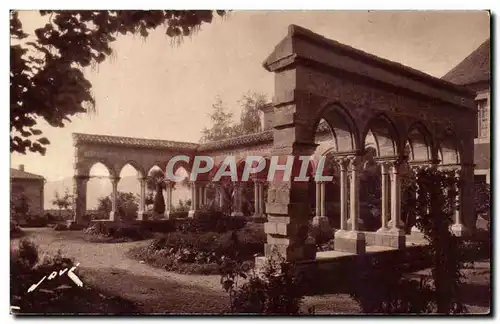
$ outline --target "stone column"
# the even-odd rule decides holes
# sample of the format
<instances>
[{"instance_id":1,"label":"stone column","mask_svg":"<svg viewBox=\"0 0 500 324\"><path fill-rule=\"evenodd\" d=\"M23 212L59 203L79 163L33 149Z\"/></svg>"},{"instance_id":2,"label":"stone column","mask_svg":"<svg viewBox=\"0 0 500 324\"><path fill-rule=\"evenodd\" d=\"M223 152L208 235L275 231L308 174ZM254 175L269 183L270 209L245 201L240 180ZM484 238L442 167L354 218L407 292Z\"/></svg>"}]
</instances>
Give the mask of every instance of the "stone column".
<instances>
[{"instance_id":1,"label":"stone column","mask_svg":"<svg viewBox=\"0 0 500 324\"><path fill-rule=\"evenodd\" d=\"M231 216L238 217L244 216L242 212L242 192L243 188L241 183L239 182L235 182L234 185L234 207Z\"/></svg>"},{"instance_id":2,"label":"stone column","mask_svg":"<svg viewBox=\"0 0 500 324\"><path fill-rule=\"evenodd\" d=\"M222 210L223 210L224 206L224 200L223 187L221 183L218 183L216 193L218 200L217 200L219 208Z\"/></svg>"},{"instance_id":3,"label":"stone column","mask_svg":"<svg viewBox=\"0 0 500 324\"><path fill-rule=\"evenodd\" d=\"M381 198L381 227L377 232L384 232L388 230L388 223L390 216L390 208L389 204L390 190L389 165L387 163L381 163L381 189L382 193Z\"/></svg>"},{"instance_id":4,"label":"stone column","mask_svg":"<svg viewBox=\"0 0 500 324\"><path fill-rule=\"evenodd\" d=\"M346 231L347 229L348 208L347 204L348 200L348 185L347 187L348 182L347 177L349 161L348 159L340 159L338 161L340 168L340 231Z\"/></svg>"},{"instance_id":5,"label":"stone column","mask_svg":"<svg viewBox=\"0 0 500 324\"><path fill-rule=\"evenodd\" d=\"M359 175L362 165L362 160L361 156L354 156L349 159L350 173L351 173L350 190L350 219L351 227L350 231L339 231L334 240L335 250L344 252L348 252L358 254L362 254L366 252L366 242L364 233L360 232L358 228L358 222L360 209L359 208Z\"/></svg>"},{"instance_id":6,"label":"stone column","mask_svg":"<svg viewBox=\"0 0 500 324\"><path fill-rule=\"evenodd\" d=\"M166 199L165 213L164 214L165 218L169 219L171 212L173 204L172 197L173 187L174 183L170 181L166 181L166 185L165 187L166 195L165 193Z\"/></svg>"},{"instance_id":7,"label":"stone column","mask_svg":"<svg viewBox=\"0 0 500 324\"><path fill-rule=\"evenodd\" d=\"M390 228L388 232L392 236L389 241L387 245L396 248L401 248L405 247L406 236L403 228L400 216L401 210L401 179L400 170L403 163L399 160L392 163L392 168L391 173L392 177L391 190L391 219Z\"/></svg>"},{"instance_id":8,"label":"stone column","mask_svg":"<svg viewBox=\"0 0 500 324\"><path fill-rule=\"evenodd\" d=\"M198 186L196 182L194 181L190 183L191 195L191 206L190 210L187 217L194 218L198 210L198 194L197 190Z\"/></svg>"},{"instance_id":9,"label":"stone column","mask_svg":"<svg viewBox=\"0 0 500 324\"><path fill-rule=\"evenodd\" d=\"M313 219L313 225L323 225L321 224L329 225L329 222L327 216L326 218L325 202L326 198L325 193L325 186L326 186L325 182L320 181L322 182L316 182L316 214L314 218Z\"/></svg>"},{"instance_id":10,"label":"stone column","mask_svg":"<svg viewBox=\"0 0 500 324\"><path fill-rule=\"evenodd\" d=\"M259 210L263 217L265 218L267 216L265 216L266 214L264 201L265 197L264 192L264 188L265 180L263 180L258 182L259 184Z\"/></svg>"},{"instance_id":11,"label":"stone column","mask_svg":"<svg viewBox=\"0 0 500 324\"><path fill-rule=\"evenodd\" d=\"M137 218L139 220L145 220L146 210L145 206L146 196L146 184L147 178L141 177L139 178L140 186L140 197L138 213Z\"/></svg>"},{"instance_id":12,"label":"stone column","mask_svg":"<svg viewBox=\"0 0 500 324\"><path fill-rule=\"evenodd\" d=\"M451 230L455 236L463 236L467 234L467 229L462 220L461 203L463 197L461 188L460 184L461 178L461 170L457 169L455 172L455 180L456 182L454 188L455 193L452 198L454 205L454 223L451 227Z\"/></svg>"},{"instance_id":13,"label":"stone column","mask_svg":"<svg viewBox=\"0 0 500 324\"><path fill-rule=\"evenodd\" d=\"M201 209L205 204L206 203L204 200L205 196L204 191L205 193L205 183L201 182L199 182L198 185L197 198L198 196L198 204L197 209Z\"/></svg>"},{"instance_id":14,"label":"stone column","mask_svg":"<svg viewBox=\"0 0 500 324\"><path fill-rule=\"evenodd\" d=\"M74 203L73 201L74 207L74 218L73 222L76 222L77 225L87 226L90 222L90 219L86 219L86 199L87 185L89 178L88 176L75 175L73 179L73 187Z\"/></svg>"},{"instance_id":15,"label":"stone column","mask_svg":"<svg viewBox=\"0 0 500 324\"><path fill-rule=\"evenodd\" d=\"M117 188L120 178L118 177L111 177L110 179L112 186L112 196L111 194L112 209L110 213L110 217L109 220L112 221L117 221L118 214L117 207L118 192Z\"/></svg>"}]
</instances>

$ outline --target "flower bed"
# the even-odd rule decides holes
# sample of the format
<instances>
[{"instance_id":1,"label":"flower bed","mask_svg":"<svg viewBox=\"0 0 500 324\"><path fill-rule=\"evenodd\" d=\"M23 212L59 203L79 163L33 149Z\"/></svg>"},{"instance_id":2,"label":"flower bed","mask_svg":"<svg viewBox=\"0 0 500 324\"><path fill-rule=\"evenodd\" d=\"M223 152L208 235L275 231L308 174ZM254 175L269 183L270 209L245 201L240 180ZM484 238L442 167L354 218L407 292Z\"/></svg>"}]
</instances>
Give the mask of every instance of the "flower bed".
<instances>
[{"instance_id":1,"label":"flower bed","mask_svg":"<svg viewBox=\"0 0 500 324\"><path fill-rule=\"evenodd\" d=\"M263 254L264 244L267 239L261 227L248 227L243 228L238 231L222 233L212 232L207 232L201 233L195 232L179 231L162 235L151 242L151 244L145 247L138 247L129 251L129 256L137 260L143 261L156 267L164 268L169 271L194 274L218 274L219 266L220 261L225 257L229 257L237 259L249 267L253 266L254 259L256 255Z\"/></svg>"}]
</instances>

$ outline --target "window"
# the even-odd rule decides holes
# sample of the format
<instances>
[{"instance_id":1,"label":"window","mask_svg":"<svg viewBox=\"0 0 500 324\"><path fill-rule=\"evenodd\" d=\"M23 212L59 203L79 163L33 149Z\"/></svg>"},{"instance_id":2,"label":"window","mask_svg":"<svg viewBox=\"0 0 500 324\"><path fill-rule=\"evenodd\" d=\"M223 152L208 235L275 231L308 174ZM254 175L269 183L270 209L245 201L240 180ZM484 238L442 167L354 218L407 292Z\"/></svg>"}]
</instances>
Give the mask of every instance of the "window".
<instances>
[{"instance_id":1,"label":"window","mask_svg":"<svg viewBox=\"0 0 500 324\"><path fill-rule=\"evenodd\" d=\"M488 103L487 99L482 99L477 101L478 113L478 137L481 138L485 138L489 137L489 110Z\"/></svg>"}]
</instances>

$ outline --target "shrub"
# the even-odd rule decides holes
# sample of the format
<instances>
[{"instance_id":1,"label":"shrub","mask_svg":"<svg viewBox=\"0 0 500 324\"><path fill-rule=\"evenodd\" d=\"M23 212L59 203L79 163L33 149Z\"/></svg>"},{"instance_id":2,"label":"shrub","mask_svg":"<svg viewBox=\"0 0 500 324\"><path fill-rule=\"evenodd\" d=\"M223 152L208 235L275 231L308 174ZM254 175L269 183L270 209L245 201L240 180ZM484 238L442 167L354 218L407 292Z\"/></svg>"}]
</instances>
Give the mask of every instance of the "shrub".
<instances>
[{"instance_id":1,"label":"shrub","mask_svg":"<svg viewBox=\"0 0 500 324\"><path fill-rule=\"evenodd\" d=\"M142 228L137 225L133 225L117 226L114 224L107 224L104 222L97 222L84 230L84 234L87 240L92 242L113 243L132 241L142 240L147 239L152 237L152 233L146 229Z\"/></svg>"},{"instance_id":2,"label":"shrub","mask_svg":"<svg viewBox=\"0 0 500 324\"><path fill-rule=\"evenodd\" d=\"M27 227L46 227L48 224L48 218L43 215L35 215L29 214L25 216L25 224L22 226Z\"/></svg>"},{"instance_id":3,"label":"shrub","mask_svg":"<svg viewBox=\"0 0 500 324\"><path fill-rule=\"evenodd\" d=\"M174 271L183 273L218 274L218 263L222 256L230 256L236 258L250 267L253 263L255 255L264 253L263 247L266 240L266 236L261 228L247 227L237 232L220 233L212 232L199 233L189 232L172 232L157 238L147 247L142 247L134 249L130 252L130 256L136 259L142 260L154 266L165 268L170 271Z\"/></svg>"},{"instance_id":4,"label":"shrub","mask_svg":"<svg viewBox=\"0 0 500 324\"><path fill-rule=\"evenodd\" d=\"M296 276L297 272L294 264L284 262L282 258L273 257L266 260L265 266L261 275L254 272L250 272L248 268L236 260L229 258L225 258L221 260L220 270L222 287L229 294L230 300L230 313L236 313L266 314L273 315L288 315L300 313L300 308L303 301L304 292L303 283L300 276ZM238 287L238 278L246 279L248 281Z\"/></svg>"},{"instance_id":5,"label":"shrub","mask_svg":"<svg viewBox=\"0 0 500 324\"><path fill-rule=\"evenodd\" d=\"M16 238L20 237L24 235L24 231L20 228L18 224L12 221L10 223L10 238Z\"/></svg>"},{"instance_id":6,"label":"shrub","mask_svg":"<svg viewBox=\"0 0 500 324\"><path fill-rule=\"evenodd\" d=\"M182 211L170 211L169 218L172 220L186 218L188 217L188 211L184 211L180 210Z\"/></svg>"},{"instance_id":7,"label":"shrub","mask_svg":"<svg viewBox=\"0 0 500 324\"><path fill-rule=\"evenodd\" d=\"M198 215L194 218L187 219L185 222L180 224L178 228L180 231L187 232L194 232L198 233L205 232L216 232L221 233L238 230L242 228L247 223L246 219L239 217L235 217L227 216L221 211L215 209L211 210L204 210L200 211Z\"/></svg>"},{"instance_id":8,"label":"shrub","mask_svg":"<svg viewBox=\"0 0 500 324\"><path fill-rule=\"evenodd\" d=\"M168 233L174 231L175 231L176 228L175 221L171 219L167 220L163 219L164 220L150 220L140 221L139 226L143 229L152 232L164 233Z\"/></svg>"}]
</instances>

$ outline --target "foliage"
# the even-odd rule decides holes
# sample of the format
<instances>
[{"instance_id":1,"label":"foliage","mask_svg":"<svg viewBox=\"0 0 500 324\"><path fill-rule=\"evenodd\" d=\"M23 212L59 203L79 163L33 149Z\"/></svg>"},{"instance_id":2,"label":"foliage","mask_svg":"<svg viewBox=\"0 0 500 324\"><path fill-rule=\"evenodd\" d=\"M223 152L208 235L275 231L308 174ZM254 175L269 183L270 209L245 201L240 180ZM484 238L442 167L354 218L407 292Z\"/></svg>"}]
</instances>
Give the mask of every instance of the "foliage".
<instances>
[{"instance_id":1,"label":"foliage","mask_svg":"<svg viewBox=\"0 0 500 324\"><path fill-rule=\"evenodd\" d=\"M10 128L11 152L25 153L27 149L33 152L45 153L49 140L43 136L40 129L35 128L38 119L42 119L54 127L64 127L64 121L78 113L92 111L96 104L91 92L91 85L82 72L82 68L99 64L113 53L111 44L117 39L117 35L139 34L144 38L148 36L150 31L160 26L166 26L166 35L178 40L185 36L191 35L204 23L211 23L215 12L208 10L159 10L141 11L137 10L63 11L41 10L40 14L48 19L44 26L36 29L33 36L25 33L17 11L10 12L10 35L11 39L10 54L10 101L11 123ZM218 16L223 16L226 11L217 11Z\"/></svg>"},{"instance_id":2,"label":"foliage","mask_svg":"<svg viewBox=\"0 0 500 324\"><path fill-rule=\"evenodd\" d=\"M475 184L475 210L477 215L483 215L487 217L487 220L489 220L489 215L491 211L491 205L490 201L491 197L491 189L490 184L481 182Z\"/></svg>"},{"instance_id":3,"label":"foliage","mask_svg":"<svg viewBox=\"0 0 500 324\"><path fill-rule=\"evenodd\" d=\"M56 190L55 194L55 198L52 200L52 204L58 208L60 213L59 213L61 218L62 216L62 210L66 210L66 211L72 206L73 200L73 195L70 194L68 189L66 188L65 192L63 196L60 196L58 192Z\"/></svg>"},{"instance_id":4,"label":"foliage","mask_svg":"<svg viewBox=\"0 0 500 324\"><path fill-rule=\"evenodd\" d=\"M354 277L351 296L360 306L363 313L368 314L380 313L383 314L413 314L428 313L432 311L432 289L427 279L423 277L417 279L404 276L404 270L398 262L389 262L393 259L389 259L382 262L375 261L358 268Z\"/></svg>"},{"instance_id":5,"label":"foliage","mask_svg":"<svg viewBox=\"0 0 500 324\"><path fill-rule=\"evenodd\" d=\"M157 190L158 185L163 185L164 187L165 174L162 169L157 168L155 168L151 170L146 178L146 188L151 191L153 191Z\"/></svg>"},{"instance_id":6,"label":"foliage","mask_svg":"<svg viewBox=\"0 0 500 324\"><path fill-rule=\"evenodd\" d=\"M149 230L138 225L127 225L121 226L109 225L104 222L97 222L84 230L84 235L85 239L91 242L110 243L116 243L123 242L136 241L148 239L152 237L152 234Z\"/></svg>"},{"instance_id":7,"label":"foliage","mask_svg":"<svg viewBox=\"0 0 500 324\"><path fill-rule=\"evenodd\" d=\"M418 196L416 208L421 216L417 221L417 226L423 233L425 237L429 242L429 253L433 262L432 271L432 277L435 290L434 300L436 305L436 311L441 314L460 313L464 311L464 307L457 299L462 277L463 259L461 239L453 235L450 230L454 210L461 207L456 205L456 194L461 184L454 171L441 171L434 168L421 168L416 172L417 190Z\"/></svg>"},{"instance_id":8,"label":"foliage","mask_svg":"<svg viewBox=\"0 0 500 324\"><path fill-rule=\"evenodd\" d=\"M174 271L184 273L211 274L218 274L220 259L224 256L233 255L238 252L240 262L247 267L252 266L255 255L263 253L263 249L266 238L262 228L246 228L246 227L237 232L218 233L214 232L197 233L191 232L174 232L163 235L153 240L149 246L136 248L130 251L130 255L135 259L142 260L154 266L163 268L169 271Z\"/></svg>"},{"instance_id":9,"label":"foliage","mask_svg":"<svg viewBox=\"0 0 500 324\"><path fill-rule=\"evenodd\" d=\"M11 195L10 201L11 213L11 219L17 222L24 220L24 219L29 213L30 208L29 204L29 200L24 193L20 195Z\"/></svg>"},{"instance_id":10,"label":"foliage","mask_svg":"<svg viewBox=\"0 0 500 324\"><path fill-rule=\"evenodd\" d=\"M260 108L267 103L267 99L265 95L257 93L252 93L250 92L243 95L239 102L241 109L240 123L234 124L233 121L233 114L231 111L227 111L225 104L220 97L216 97L215 102L212 106L212 112L209 116L213 125L209 128L204 128L202 131L201 143L205 143L215 141L226 139L237 136L245 135L260 132L262 129L260 117Z\"/></svg>"},{"instance_id":11,"label":"foliage","mask_svg":"<svg viewBox=\"0 0 500 324\"><path fill-rule=\"evenodd\" d=\"M189 212L191 204L191 199L186 199L184 202L181 198L179 201L179 205L173 207L173 211L178 212ZM187 217L187 214L186 215Z\"/></svg>"},{"instance_id":12,"label":"foliage","mask_svg":"<svg viewBox=\"0 0 500 324\"><path fill-rule=\"evenodd\" d=\"M153 209L156 214L162 214L164 213L166 209L163 193L163 187L159 184L157 185L156 192L154 199L154 207Z\"/></svg>"},{"instance_id":13,"label":"foliage","mask_svg":"<svg viewBox=\"0 0 500 324\"><path fill-rule=\"evenodd\" d=\"M18 224L12 221L10 223L10 237L11 239L21 237L24 235L24 231L20 228Z\"/></svg>"},{"instance_id":14,"label":"foliage","mask_svg":"<svg viewBox=\"0 0 500 324\"><path fill-rule=\"evenodd\" d=\"M48 217L45 215L35 215L29 214L24 216L23 228L24 227L46 227L48 224Z\"/></svg>"},{"instance_id":15,"label":"foliage","mask_svg":"<svg viewBox=\"0 0 500 324\"><path fill-rule=\"evenodd\" d=\"M303 303L304 287L301 277L296 275L297 272L294 264L285 262L281 257L271 257L266 259L266 263L261 275L258 274L254 271L250 272L248 268L241 264L237 258L225 258L221 260L220 275L221 273L221 284L224 290L229 293L230 301L230 313L236 313L257 314L280 315L286 315L299 314L301 305ZM237 284L240 278L247 281L240 286Z\"/></svg>"},{"instance_id":16,"label":"foliage","mask_svg":"<svg viewBox=\"0 0 500 324\"><path fill-rule=\"evenodd\" d=\"M138 199L134 193L117 192L117 196L116 203L118 218L124 221L130 221L135 219L138 211ZM111 195L99 199L98 204L97 211L101 214L108 215L108 219L112 208L112 193Z\"/></svg>"},{"instance_id":17,"label":"foliage","mask_svg":"<svg viewBox=\"0 0 500 324\"><path fill-rule=\"evenodd\" d=\"M227 216L219 210L214 208L215 209L201 209L195 218L189 218L179 225L179 230L185 232L196 232L194 233L211 232L224 233L230 231L238 230L244 227L247 221L244 218Z\"/></svg>"}]
</instances>

